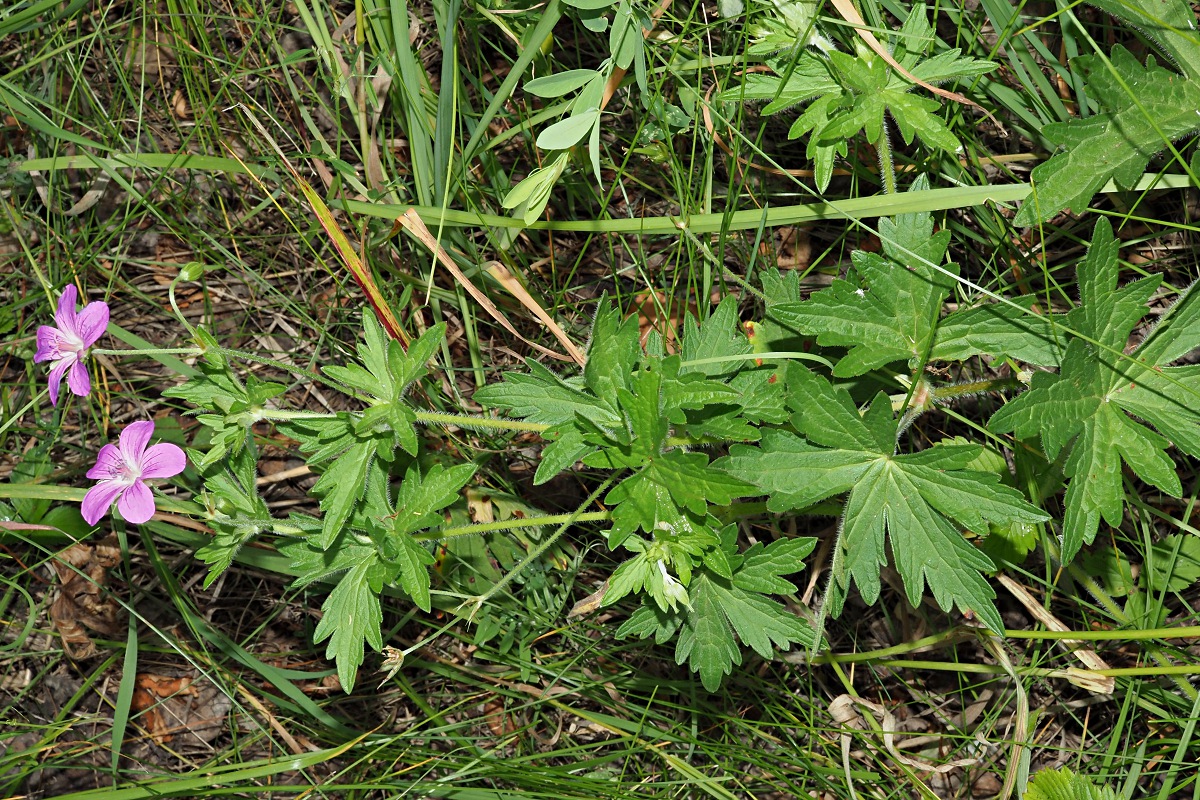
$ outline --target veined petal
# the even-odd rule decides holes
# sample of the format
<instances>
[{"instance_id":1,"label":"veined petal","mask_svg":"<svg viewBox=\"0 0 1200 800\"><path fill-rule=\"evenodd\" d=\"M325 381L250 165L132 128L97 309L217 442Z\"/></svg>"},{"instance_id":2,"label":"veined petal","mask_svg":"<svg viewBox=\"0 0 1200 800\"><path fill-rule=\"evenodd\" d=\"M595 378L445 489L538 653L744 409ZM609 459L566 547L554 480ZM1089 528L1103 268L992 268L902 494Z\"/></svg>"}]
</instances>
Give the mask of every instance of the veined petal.
<instances>
[{"instance_id":1,"label":"veined petal","mask_svg":"<svg viewBox=\"0 0 1200 800\"><path fill-rule=\"evenodd\" d=\"M64 288L58 302L55 318L59 329L64 332L74 332L76 328L76 308L78 297L77 290L74 284L68 283Z\"/></svg>"},{"instance_id":2,"label":"veined petal","mask_svg":"<svg viewBox=\"0 0 1200 800\"><path fill-rule=\"evenodd\" d=\"M141 462L141 477L148 479L172 477L182 472L186 466L186 458L182 449L172 443L159 443L148 448L143 455Z\"/></svg>"},{"instance_id":3,"label":"veined petal","mask_svg":"<svg viewBox=\"0 0 1200 800\"><path fill-rule=\"evenodd\" d=\"M137 524L144 523L152 517L155 511L155 505L153 496L148 487L141 480L137 480L125 490L118 500L118 508L126 521Z\"/></svg>"},{"instance_id":4,"label":"veined petal","mask_svg":"<svg viewBox=\"0 0 1200 800\"><path fill-rule=\"evenodd\" d=\"M77 359L73 353L66 353L64 357L54 362L48 376L48 385L49 393L52 404L56 406L59 393L60 384L64 374L69 367L76 363Z\"/></svg>"},{"instance_id":5,"label":"veined petal","mask_svg":"<svg viewBox=\"0 0 1200 800\"><path fill-rule=\"evenodd\" d=\"M89 525L95 525L115 501L129 486L123 482L106 480L98 483L86 493L81 506L81 512L84 519Z\"/></svg>"},{"instance_id":6,"label":"veined petal","mask_svg":"<svg viewBox=\"0 0 1200 800\"><path fill-rule=\"evenodd\" d=\"M143 454L154 430L155 424L153 420L141 420L130 424L124 428L119 437L121 451L127 463L131 465L141 465Z\"/></svg>"},{"instance_id":7,"label":"veined petal","mask_svg":"<svg viewBox=\"0 0 1200 800\"><path fill-rule=\"evenodd\" d=\"M81 341L84 347L91 347L104 333L110 318L109 308L105 302L99 301L93 301L86 306L76 315L76 327L75 332Z\"/></svg>"},{"instance_id":8,"label":"veined petal","mask_svg":"<svg viewBox=\"0 0 1200 800\"><path fill-rule=\"evenodd\" d=\"M86 396L90 393L91 385L90 377L86 366L76 357L68 374L68 384L71 392L78 396L82 397Z\"/></svg>"},{"instance_id":9,"label":"veined petal","mask_svg":"<svg viewBox=\"0 0 1200 800\"><path fill-rule=\"evenodd\" d=\"M37 338L37 349L34 359L35 363L51 360L56 360L64 357L63 347L64 341L58 329L47 325L43 325L38 327Z\"/></svg>"},{"instance_id":10,"label":"veined petal","mask_svg":"<svg viewBox=\"0 0 1200 800\"><path fill-rule=\"evenodd\" d=\"M91 479L108 480L120 477L124 471L124 463L121 457L120 451L114 444L104 444L98 453L95 466L86 473L86 477Z\"/></svg>"}]
</instances>

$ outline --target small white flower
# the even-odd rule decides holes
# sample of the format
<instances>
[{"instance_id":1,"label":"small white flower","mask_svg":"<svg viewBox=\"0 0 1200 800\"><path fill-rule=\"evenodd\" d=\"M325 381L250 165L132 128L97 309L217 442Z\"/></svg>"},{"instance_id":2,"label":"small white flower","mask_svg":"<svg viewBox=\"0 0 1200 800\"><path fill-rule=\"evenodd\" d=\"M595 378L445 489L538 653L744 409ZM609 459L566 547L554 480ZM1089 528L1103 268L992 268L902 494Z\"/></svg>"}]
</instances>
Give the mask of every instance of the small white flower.
<instances>
[{"instance_id":1,"label":"small white flower","mask_svg":"<svg viewBox=\"0 0 1200 800\"><path fill-rule=\"evenodd\" d=\"M667 572L665 561L659 560L657 564L663 580L663 593L666 602L670 607L671 611L676 611L679 603L690 609L691 605L690 600L686 587Z\"/></svg>"}]
</instances>

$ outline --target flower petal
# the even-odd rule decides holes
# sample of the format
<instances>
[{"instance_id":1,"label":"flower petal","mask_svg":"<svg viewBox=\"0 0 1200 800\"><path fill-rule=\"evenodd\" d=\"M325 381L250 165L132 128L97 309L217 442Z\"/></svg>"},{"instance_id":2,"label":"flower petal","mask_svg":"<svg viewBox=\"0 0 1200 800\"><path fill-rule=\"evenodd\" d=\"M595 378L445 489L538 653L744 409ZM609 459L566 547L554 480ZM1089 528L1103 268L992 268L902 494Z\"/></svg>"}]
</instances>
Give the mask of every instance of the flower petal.
<instances>
[{"instance_id":1,"label":"flower petal","mask_svg":"<svg viewBox=\"0 0 1200 800\"><path fill-rule=\"evenodd\" d=\"M69 367L76 363L77 359L73 353L69 353L59 360L54 362L48 376L48 385L49 393L52 404L56 406L59 393L59 388L64 374Z\"/></svg>"},{"instance_id":2,"label":"flower petal","mask_svg":"<svg viewBox=\"0 0 1200 800\"><path fill-rule=\"evenodd\" d=\"M91 385L90 377L86 366L76 357L68 375L68 384L70 389L76 396L85 397L90 393Z\"/></svg>"},{"instance_id":3,"label":"flower petal","mask_svg":"<svg viewBox=\"0 0 1200 800\"><path fill-rule=\"evenodd\" d=\"M121 457L120 451L114 444L104 444L98 453L95 466L86 473L86 477L93 479L107 480L117 478L124 474L124 463Z\"/></svg>"},{"instance_id":4,"label":"flower petal","mask_svg":"<svg viewBox=\"0 0 1200 800\"><path fill-rule=\"evenodd\" d=\"M144 523L152 517L155 511L155 505L153 496L148 487L141 480L137 480L125 490L119 499L117 504L122 516L128 522L137 524Z\"/></svg>"},{"instance_id":5,"label":"flower petal","mask_svg":"<svg viewBox=\"0 0 1200 800\"><path fill-rule=\"evenodd\" d=\"M142 420L130 424L124 428L119 437L121 452L127 463L131 465L140 464L147 445L153 433L155 425L154 420Z\"/></svg>"},{"instance_id":6,"label":"flower petal","mask_svg":"<svg viewBox=\"0 0 1200 800\"><path fill-rule=\"evenodd\" d=\"M62 347L64 341L58 329L47 325L43 325L38 327L37 338L37 349L34 359L35 363L63 358L64 354Z\"/></svg>"},{"instance_id":7,"label":"flower petal","mask_svg":"<svg viewBox=\"0 0 1200 800\"><path fill-rule=\"evenodd\" d=\"M76 327L75 332L85 347L90 347L103 335L109 321L110 313L107 304L101 301L96 301L90 303L79 312L76 318Z\"/></svg>"},{"instance_id":8,"label":"flower petal","mask_svg":"<svg viewBox=\"0 0 1200 800\"><path fill-rule=\"evenodd\" d=\"M78 297L76 288L74 284L68 283L60 296L55 316L58 328L64 332L73 332L76 328L76 306Z\"/></svg>"},{"instance_id":9,"label":"flower petal","mask_svg":"<svg viewBox=\"0 0 1200 800\"><path fill-rule=\"evenodd\" d=\"M81 506L81 512L84 519L89 525L95 525L101 517L105 514L116 499L129 487L123 482L105 480L98 483L86 493Z\"/></svg>"},{"instance_id":10,"label":"flower petal","mask_svg":"<svg viewBox=\"0 0 1200 800\"><path fill-rule=\"evenodd\" d=\"M148 479L172 477L182 472L186 466L186 458L182 448L170 443L159 443L148 448L143 455L141 462L141 477Z\"/></svg>"}]
</instances>

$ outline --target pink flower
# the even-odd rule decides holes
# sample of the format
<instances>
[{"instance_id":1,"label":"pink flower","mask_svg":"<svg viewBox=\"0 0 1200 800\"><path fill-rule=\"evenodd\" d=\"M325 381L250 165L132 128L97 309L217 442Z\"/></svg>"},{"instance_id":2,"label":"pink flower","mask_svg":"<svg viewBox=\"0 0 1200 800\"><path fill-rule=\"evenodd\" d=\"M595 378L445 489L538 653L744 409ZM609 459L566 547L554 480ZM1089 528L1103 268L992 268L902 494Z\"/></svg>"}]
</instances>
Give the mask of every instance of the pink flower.
<instances>
[{"instance_id":1,"label":"pink flower","mask_svg":"<svg viewBox=\"0 0 1200 800\"><path fill-rule=\"evenodd\" d=\"M93 525L116 503L124 519L131 523L144 523L155 513L155 501L144 480L171 477L181 473L187 464L182 449L171 443L160 443L146 448L156 425L151 419L130 423L120 434L118 446L107 444L99 450L96 465L86 473L88 478L99 479L98 483L87 492L82 502L82 516L89 525Z\"/></svg>"},{"instance_id":2,"label":"pink flower","mask_svg":"<svg viewBox=\"0 0 1200 800\"><path fill-rule=\"evenodd\" d=\"M49 376L49 393L52 404L57 405L60 384L63 376L68 371L68 385L72 393L78 396L85 396L90 392L91 381L83 360L88 348L96 342L104 332L109 320L109 309L106 303L98 301L87 304L82 310L76 313L77 289L73 284L68 284L60 297L55 317L57 327L45 325L39 327L37 335L37 349L34 362L53 361Z\"/></svg>"}]
</instances>

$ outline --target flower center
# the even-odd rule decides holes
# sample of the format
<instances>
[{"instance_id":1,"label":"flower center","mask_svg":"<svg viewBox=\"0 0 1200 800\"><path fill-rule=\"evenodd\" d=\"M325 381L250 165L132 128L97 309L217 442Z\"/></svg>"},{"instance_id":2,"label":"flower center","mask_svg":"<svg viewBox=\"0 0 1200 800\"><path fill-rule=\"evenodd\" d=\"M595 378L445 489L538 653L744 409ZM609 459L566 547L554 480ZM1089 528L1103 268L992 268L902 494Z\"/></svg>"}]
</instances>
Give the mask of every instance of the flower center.
<instances>
[{"instance_id":1,"label":"flower center","mask_svg":"<svg viewBox=\"0 0 1200 800\"><path fill-rule=\"evenodd\" d=\"M77 358L81 359L87 349L82 339L76 333L69 331L59 330L62 342L61 351L65 353L73 353Z\"/></svg>"},{"instance_id":2,"label":"flower center","mask_svg":"<svg viewBox=\"0 0 1200 800\"><path fill-rule=\"evenodd\" d=\"M140 480L142 475L142 468L140 464L127 458L123 458L119 478L121 481L130 485Z\"/></svg>"}]
</instances>

